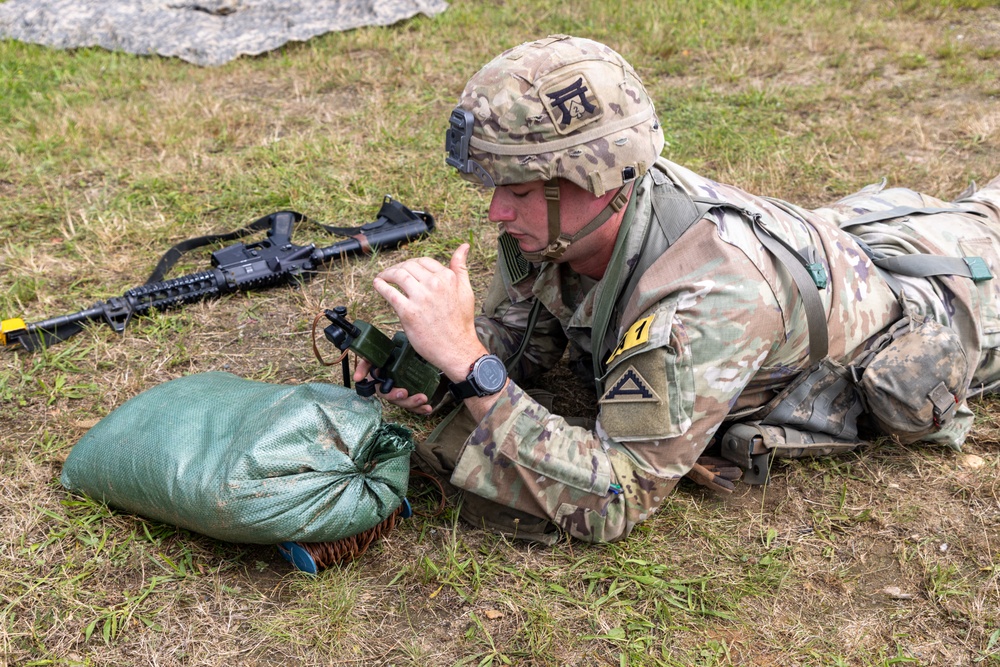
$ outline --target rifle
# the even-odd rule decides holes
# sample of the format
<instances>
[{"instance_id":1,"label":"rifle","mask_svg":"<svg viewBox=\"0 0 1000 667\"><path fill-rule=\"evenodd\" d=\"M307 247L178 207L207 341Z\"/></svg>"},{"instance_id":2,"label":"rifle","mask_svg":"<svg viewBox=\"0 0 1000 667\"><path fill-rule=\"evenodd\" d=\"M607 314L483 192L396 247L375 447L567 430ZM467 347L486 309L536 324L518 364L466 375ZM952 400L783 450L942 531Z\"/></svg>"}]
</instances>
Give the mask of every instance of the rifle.
<instances>
[{"instance_id":1,"label":"rifle","mask_svg":"<svg viewBox=\"0 0 1000 667\"><path fill-rule=\"evenodd\" d=\"M349 238L329 246L318 248L313 244L299 246L290 242L294 225L306 219L303 215L288 210L272 213L235 232L192 239L176 245L165 254L146 283L127 291L123 296L97 302L89 309L33 323L16 318L0 321L0 345L30 351L65 340L79 332L88 321L103 320L120 334L132 317L154 309L161 310L224 294L308 279L319 267L335 257L346 257L381 249L391 249L428 234L434 229L434 218L426 212L412 211L387 195L384 199L375 221L356 228L340 228L321 225L326 230ZM240 237L267 228L267 239L251 244L237 243L213 252L211 258L212 269L163 281L163 276L185 251L211 243Z\"/></svg>"}]
</instances>

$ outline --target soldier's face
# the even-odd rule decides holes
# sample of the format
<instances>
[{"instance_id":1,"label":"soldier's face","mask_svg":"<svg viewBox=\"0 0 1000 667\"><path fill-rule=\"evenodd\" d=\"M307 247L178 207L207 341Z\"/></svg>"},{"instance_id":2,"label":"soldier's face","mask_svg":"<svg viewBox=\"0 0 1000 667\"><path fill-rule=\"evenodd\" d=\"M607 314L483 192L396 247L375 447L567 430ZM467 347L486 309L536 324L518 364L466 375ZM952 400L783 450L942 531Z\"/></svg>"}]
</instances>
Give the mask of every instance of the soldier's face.
<instances>
[{"instance_id":1,"label":"soldier's face","mask_svg":"<svg viewBox=\"0 0 1000 667\"><path fill-rule=\"evenodd\" d=\"M502 223L504 229L516 240L523 251L532 252L541 250L549 244L548 233L547 201L544 196L544 181L535 181L527 183L495 187L489 210L489 219L493 222ZM564 234L573 235L585 226L601 212L614 193L609 193L599 198L569 181L561 180L560 185L560 207L561 229ZM571 246L559 261L572 263L576 259L590 255L592 245L607 242L605 231L617 231L600 229Z\"/></svg>"},{"instance_id":2,"label":"soldier's face","mask_svg":"<svg viewBox=\"0 0 1000 667\"><path fill-rule=\"evenodd\" d=\"M515 238L523 251L531 252L539 250L548 244L547 217L547 204L544 198L542 181L495 187L489 210L489 221L502 224L505 231Z\"/></svg>"}]
</instances>

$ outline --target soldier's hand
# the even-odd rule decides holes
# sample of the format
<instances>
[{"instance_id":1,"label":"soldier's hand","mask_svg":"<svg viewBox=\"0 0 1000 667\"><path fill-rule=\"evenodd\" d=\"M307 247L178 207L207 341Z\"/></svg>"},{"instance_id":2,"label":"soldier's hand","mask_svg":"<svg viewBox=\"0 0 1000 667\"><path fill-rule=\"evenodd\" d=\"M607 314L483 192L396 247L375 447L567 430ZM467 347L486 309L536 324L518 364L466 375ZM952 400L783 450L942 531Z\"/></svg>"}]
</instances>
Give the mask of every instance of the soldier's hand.
<instances>
[{"instance_id":1,"label":"soldier's hand","mask_svg":"<svg viewBox=\"0 0 1000 667\"><path fill-rule=\"evenodd\" d=\"M383 270L374 280L374 288L393 308L413 348L426 360L438 368L453 382L463 381L474 361L488 352L478 338L475 328L475 298L468 275L467 259L470 248L469 244L461 244L446 266L431 258L422 257L407 260Z\"/></svg>"},{"instance_id":2,"label":"soldier's hand","mask_svg":"<svg viewBox=\"0 0 1000 667\"><path fill-rule=\"evenodd\" d=\"M742 470L735 463L718 457L704 456L699 458L695 464L686 476L693 481L716 492L726 494L732 493L735 489L735 482L739 480L742 475Z\"/></svg>"},{"instance_id":3,"label":"soldier's hand","mask_svg":"<svg viewBox=\"0 0 1000 667\"><path fill-rule=\"evenodd\" d=\"M407 390L396 387L386 394L378 390L378 396L392 404L419 415L429 415L433 408L428 397L424 393L409 396ZM365 359L358 357L356 366L352 377L355 383L371 378L372 364Z\"/></svg>"}]
</instances>

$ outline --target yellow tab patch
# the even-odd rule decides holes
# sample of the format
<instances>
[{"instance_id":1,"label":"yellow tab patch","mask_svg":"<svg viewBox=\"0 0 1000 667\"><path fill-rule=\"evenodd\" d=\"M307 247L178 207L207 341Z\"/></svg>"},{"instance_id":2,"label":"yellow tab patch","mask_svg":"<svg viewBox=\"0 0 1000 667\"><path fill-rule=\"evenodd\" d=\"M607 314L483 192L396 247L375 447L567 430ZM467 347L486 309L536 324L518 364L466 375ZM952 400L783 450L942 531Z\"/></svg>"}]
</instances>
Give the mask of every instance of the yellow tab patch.
<instances>
[{"instance_id":1,"label":"yellow tab patch","mask_svg":"<svg viewBox=\"0 0 1000 667\"><path fill-rule=\"evenodd\" d=\"M605 393L600 399L600 403L619 402L659 402L660 398L650 385L641 375L634 366L629 366L621 376Z\"/></svg>"},{"instance_id":2,"label":"yellow tab patch","mask_svg":"<svg viewBox=\"0 0 1000 667\"><path fill-rule=\"evenodd\" d=\"M649 338L649 334L654 318L653 314L634 323L625 334L622 340L609 357L606 363L609 367L613 360L625 352L633 348L648 342Z\"/></svg>"}]
</instances>

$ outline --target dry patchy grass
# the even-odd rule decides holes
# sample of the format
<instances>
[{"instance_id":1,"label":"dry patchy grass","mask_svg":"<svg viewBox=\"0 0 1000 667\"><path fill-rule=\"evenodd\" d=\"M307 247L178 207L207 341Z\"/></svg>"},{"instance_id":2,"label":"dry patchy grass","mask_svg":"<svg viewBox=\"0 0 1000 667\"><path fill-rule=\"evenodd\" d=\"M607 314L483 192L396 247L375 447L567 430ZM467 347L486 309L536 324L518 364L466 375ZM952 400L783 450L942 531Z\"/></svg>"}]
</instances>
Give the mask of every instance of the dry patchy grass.
<instances>
[{"instance_id":1,"label":"dry patchy grass","mask_svg":"<svg viewBox=\"0 0 1000 667\"><path fill-rule=\"evenodd\" d=\"M332 35L215 69L89 50L64 53L0 43L3 93L0 113L0 312L33 320L79 309L143 281L159 254L176 240L239 226L271 210L290 207L330 223L368 221L385 192L438 217L439 233L390 255L333 265L305 286L229 297L139 319L120 338L99 325L41 354L4 353L0 366L0 665L528 664L537 665L786 665L1000 665L1000 513L997 403L977 402L978 422L964 454L883 443L837 458L779 464L771 484L719 499L687 484L624 544L598 548L567 542L545 550L506 541L460 525L453 506L441 517L410 520L362 560L311 579L291 571L272 548L227 544L116 512L67 494L57 485L61 464L74 442L101 417L141 390L188 373L217 370L274 382L336 381L311 358L308 326L316 311L336 304L392 330L394 321L369 287L378 268L419 253L444 259L459 242L472 238L475 286L482 295L494 258L483 193L459 181L443 167L441 136L451 107L467 77L502 48L550 32L570 32L607 41L637 65L666 120L670 158L752 190L816 206L883 177L946 198L999 172L1000 9L988 2L913 0L874 3L690 0L672 3L588 2L542 7L524 0L457 1L439 19ZM587 410L585 391L576 387L560 396L566 413ZM296 238L327 243L317 232L301 228ZM389 411L424 435L429 425ZM414 502L429 507L432 493L417 488ZM571 377L556 373L548 386L565 389ZM201 255L178 270L203 267Z\"/></svg>"}]
</instances>

